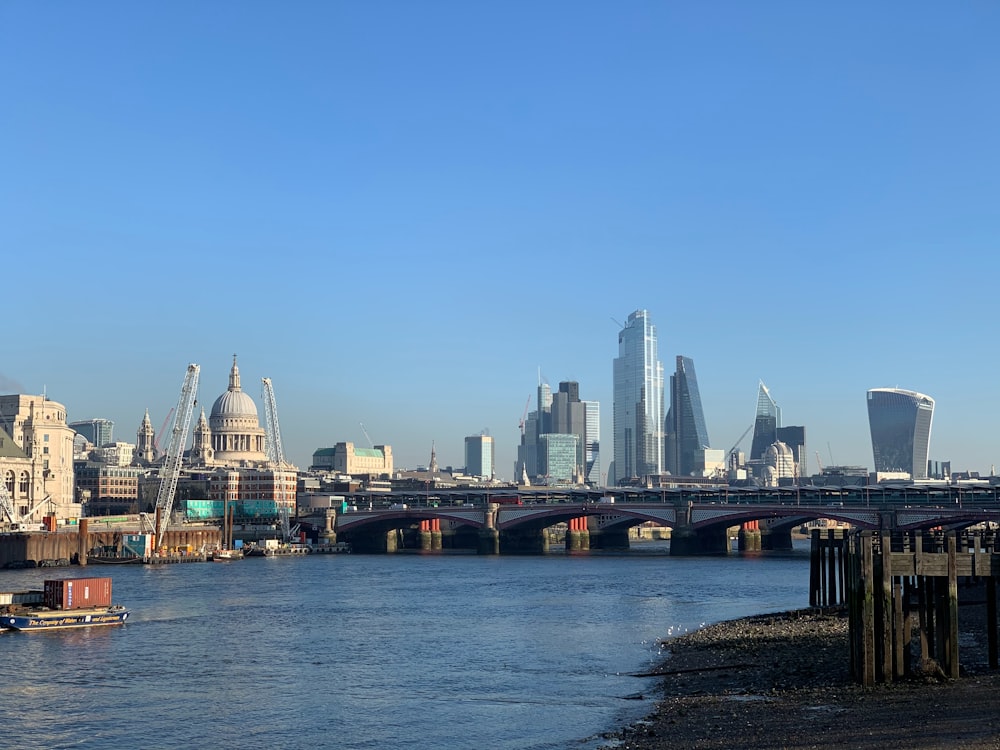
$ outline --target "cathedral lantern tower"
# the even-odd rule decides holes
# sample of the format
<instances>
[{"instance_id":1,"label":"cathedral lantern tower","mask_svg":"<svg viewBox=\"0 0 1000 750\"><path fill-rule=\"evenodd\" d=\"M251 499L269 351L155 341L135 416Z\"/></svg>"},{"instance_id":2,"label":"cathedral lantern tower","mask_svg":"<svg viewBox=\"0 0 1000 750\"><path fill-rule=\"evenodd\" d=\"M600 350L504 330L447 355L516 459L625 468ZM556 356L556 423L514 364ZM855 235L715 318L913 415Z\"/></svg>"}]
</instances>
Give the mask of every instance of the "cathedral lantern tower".
<instances>
[{"instance_id":1,"label":"cathedral lantern tower","mask_svg":"<svg viewBox=\"0 0 1000 750\"><path fill-rule=\"evenodd\" d=\"M208 422L211 438L212 464L232 467L257 465L266 462L265 430L260 426L257 408L252 398L242 391L238 366L234 355L227 391L220 396L213 405Z\"/></svg>"}]
</instances>

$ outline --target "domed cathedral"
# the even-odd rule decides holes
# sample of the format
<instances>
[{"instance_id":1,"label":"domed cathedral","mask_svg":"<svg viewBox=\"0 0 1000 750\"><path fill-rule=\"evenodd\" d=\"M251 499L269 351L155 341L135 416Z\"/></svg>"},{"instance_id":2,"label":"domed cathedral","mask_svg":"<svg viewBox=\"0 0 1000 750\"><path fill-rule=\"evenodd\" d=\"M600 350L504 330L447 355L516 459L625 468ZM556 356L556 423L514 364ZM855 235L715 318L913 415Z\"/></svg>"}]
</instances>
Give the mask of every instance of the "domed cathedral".
<instances>
[{"instance_id":1,"label":"domed cathedral","mask_svg":"<svg viewBox=\"0 0 1000 750\"><path fill-rule=\"evenodd\" d=\"M267 462L265 430L260 426L257 408L252 398L241 389L239 368L234 354L227 391L218 397L212 407L208 422L208 436L205 435L203 423L204 412L196 428L196 434L201 430L201 438L210 437L210 451L206 452L204 445L199 446L199 459L207 459L206 465L217 465L233 467L259 465Z\"/></svg>"}]
</instances>

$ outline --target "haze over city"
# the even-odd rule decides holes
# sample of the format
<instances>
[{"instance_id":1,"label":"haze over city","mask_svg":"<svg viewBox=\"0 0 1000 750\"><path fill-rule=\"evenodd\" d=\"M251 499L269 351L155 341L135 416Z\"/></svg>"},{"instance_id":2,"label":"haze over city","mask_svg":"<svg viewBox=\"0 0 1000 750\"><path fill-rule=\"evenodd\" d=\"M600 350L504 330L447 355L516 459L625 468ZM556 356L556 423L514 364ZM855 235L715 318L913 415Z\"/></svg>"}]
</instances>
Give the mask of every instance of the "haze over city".
<instances>
[{"instance_id":1,"label":"haze over city","mask_svg":"<svg viewBox=\"0 0 1000 750\"><path fill-rule=\"evenodd\" d=\"M427 465L433 443L440 466L463 465L463 437L487 431L495 437L498 475L512 480L519 421L539 382L579 381L581 398L602 404L602 473L612 459L612 367L620 325L636 308L650 311L667 376L677 354L693 358L712 447L728 451L753 421L758 381L764 381L789 424L806 426L809 463L873 466L864 393L875 386L913 389L936 399L930 457L985 474L999 461L995 281L1000 162L996 5L716 3L295 3L8 3L0 5L0 226L6 319L0 393L42 393L67 406L68 419L113 419L116 439L133 442L146 408L157 429L176 403L188 362L201 364L199 403L207 408L225 390L233 353L260 411L260 377L273 380L286 455L304 469L316 449L342 442L390 444L398 469Z\"/></svg>"}]
</instances>

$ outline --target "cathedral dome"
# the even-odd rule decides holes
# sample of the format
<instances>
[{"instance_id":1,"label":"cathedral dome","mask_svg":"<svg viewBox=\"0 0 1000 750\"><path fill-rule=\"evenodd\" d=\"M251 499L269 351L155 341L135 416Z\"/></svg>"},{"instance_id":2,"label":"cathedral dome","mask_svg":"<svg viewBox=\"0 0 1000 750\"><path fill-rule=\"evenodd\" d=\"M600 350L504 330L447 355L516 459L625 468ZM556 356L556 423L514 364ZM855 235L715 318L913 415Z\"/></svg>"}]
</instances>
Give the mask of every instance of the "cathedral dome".
<instances>
[{"instance_id":1,"label":"cathedral dome","mask_svg":"<svg viewBox=\"0 0 1000 750\"><path fill-rule=\"evenodd\" d=\"M239 390L228 390L217 398L213 405L211 412L211 418L246 417L252 417L256 419L258 415L256 405L250 396Z\"/></svg>"},{"instance_id":2,"label":"cathedral dome","mask_svg":"<svg viewBox=\"0 0 1000 750\"><path fill-rule=\"evenodd\" d=\"M229 387L227 391L217 398L212 407L211 414L211 419L242 418L252 418L256 421L258 417L257 407L251 397L241 390L239 372L234 356L234 360L229 379Z\"/></svg>"}]
</instances>

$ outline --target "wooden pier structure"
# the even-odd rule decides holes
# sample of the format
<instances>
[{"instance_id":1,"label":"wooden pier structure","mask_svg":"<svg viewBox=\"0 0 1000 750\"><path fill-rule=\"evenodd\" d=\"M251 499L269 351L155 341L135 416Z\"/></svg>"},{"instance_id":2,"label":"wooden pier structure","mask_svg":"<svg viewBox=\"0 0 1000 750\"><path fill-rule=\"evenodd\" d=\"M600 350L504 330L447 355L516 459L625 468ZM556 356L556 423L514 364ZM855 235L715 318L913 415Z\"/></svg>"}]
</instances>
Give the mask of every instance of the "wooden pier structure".
<instances>
[{"instance_id":1,"label":"wooden pier structure","mask_svg":"<svg viewBox=\"0 0 1000 750\"><path fill-rule=\"evenodd\" d=\"M1000 583L1000 535L996 531L974 532L895 532L867 530L823 533L817 530L813 532L810 589L810 606L844 606L848 608L851 675L863 687L892 681L916 674L926 674L931 664L937 673L949 678L959 678L959 587L979 586L985 599L985 623L989 669L999 668L997 590Z\"/></svg>"}]
</instances>

